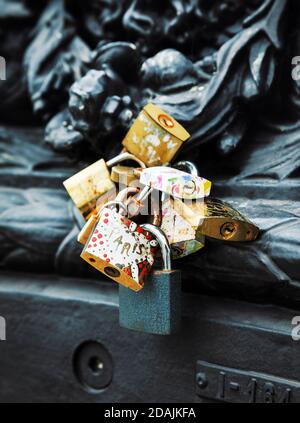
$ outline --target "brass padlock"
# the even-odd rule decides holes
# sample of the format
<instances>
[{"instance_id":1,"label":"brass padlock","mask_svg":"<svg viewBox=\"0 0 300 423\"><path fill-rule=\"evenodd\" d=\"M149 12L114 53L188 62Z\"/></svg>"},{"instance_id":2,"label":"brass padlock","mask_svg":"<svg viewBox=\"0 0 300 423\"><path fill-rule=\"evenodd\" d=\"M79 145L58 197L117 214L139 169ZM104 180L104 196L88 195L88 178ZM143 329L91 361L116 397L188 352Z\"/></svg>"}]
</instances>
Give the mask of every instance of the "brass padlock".
<instances>
[{"instance_id":1,"label":"brass padlock","mask_svg":"<svg viewBox=\"0 0 300 423\"><path fill-rule=\"evenodd\" d=\"M190 134L175 120L165 112L153 104L148 104L142 111L130 129L123 142L125 148L145 163L149 167L167 165L173 160L185 142L190 138Z\"/></svg>"},{"instance_id":2,"label":"brass padlock","mask_svg":"<svg viewBox=\"0 0 300 423\"><path fill-rule=\"evenodd\" d=\"M114 183L119 184L122 186L126 186L128 187L135 183L139 181L139 175L134 167L125 166L117 165L112 168L111 173L111 179Z\"/></svg>"},{"instance_id":3,"label":"brass padlock","mask_svg":"<svg viewBox=\"0 0 300 423\"><path fill-rule=\"evenodd\" d=\"M158 243L154 237L141 227L111 207L120 205L125 212L126 208L122 203L110 202L99 213L99 219L83 251L81 257L91 265L114 281L136 292L142 289L154 263L155 256L157 252Z\"/></svg>"},{"instance_id":4,"label":"brass padlock","mask_svg":"<svg viewBox=\"0 0 300 423\"><path fill-rule=\"evenodd\" d=\"M197 232L197 236L205 235L209 237L229 242L246 242L255 241L259 235L260 231L258 227L238 211L228 204L220 200L210 198L205 200L202 206L200 204L200 211L203 206L203 222L198 227ZM196 202L195 204L196 208L193 210L199 213Z\"/></svg>"},{"instance_id":5,"label":"brass padlock","mask_svg":"<svg viewBox=\"0 0 300 423\"><path fill-rule=\"evenodd\" d=\"M230 205L220 200L211 198L207 198L203 201L196 201L184 203L175 199L173 199L172 207L187 221L196 229L196 239L200 239L204 236L228 242L248 242L256 240L260 232L259 228Z\"/></svg>"},{"instance_id":6,"label":"brass padlock","mask_svg":"<svg viewBox=\"0 0 300 423\"><path fill-rule=\"evenodd\" d=\"M123 153L106 163L106 162L102 159L78 173L64 182L64 185L71 198L76 206L80 211L84 218L88 220L93 212L95 212L97 202L100 197L111 191L114 191L114 197L117 194L115 185L111 179L110 172L110 168L123 161L132 160L138 163L143 168L145 168L145 164L140 160L134 156L128 153Z\"/></svg>"}]
</instances>

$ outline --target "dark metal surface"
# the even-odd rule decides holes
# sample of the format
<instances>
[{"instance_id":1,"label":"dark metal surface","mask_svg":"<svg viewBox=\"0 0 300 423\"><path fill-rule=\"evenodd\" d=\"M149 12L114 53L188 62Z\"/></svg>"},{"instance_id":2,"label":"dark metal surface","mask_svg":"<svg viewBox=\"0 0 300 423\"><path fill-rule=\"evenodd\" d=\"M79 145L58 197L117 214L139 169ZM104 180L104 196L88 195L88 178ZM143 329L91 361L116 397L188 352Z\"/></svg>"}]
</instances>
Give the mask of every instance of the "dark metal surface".
<instances>
[{"instance_id":1,"label":"dark metal surface","mask_svg":"<svg viewBox=\"0 0 300 423\"><path fill-rule=\"evenodd\" d=\"M174 1L127 0L104 2L100 0L53 0L36 2L28 0L0 0L0 53L7 61L7 81L0 81L0 307L0 313L8 320L8 341L0 344L0 401L81 401L86 402L109 401L207 401L196 395L196 364L200 360L240 372L256 372L267 383L274 383L274 377L285 378L291 385L300 380L298 344L291 339L291 321L300 308L300 252L299 169L300 163L299 82L292 79L292 58L299 55L299 2L295 0L208 1L204 0ZM108 159L120 152L121 140L141 107L150 100L164 108L189 129L194 137L178 159L192 159L199 167L201 174L214 182L213 195L230 203L262 228L262 235L255 244L241 246L209 241L202 253L181 261L185 304L183 333L168 339L129 333L118 325L116 290L79 260L81 247L76 243L78 220L62 186L63 180L101 157Z\"/></svg>"},{"instance_id":2,"label":"dark metal surface","mask_svg":"<svg viewBox=\"0 0 300 423\"><path fill-rule=\"evenodd\" d=\"M300 344L291 339L291 321L296 311L270 306L257 306L241 302L190 295L183 296L183 329L178 335L165 337L136 333L119 327L117 289L110 283L104 286L84 280L64 279L57 277L24 275L21 280L13 274L2 274L0 289L0 311L7 319L8 332L7 341L0 343L0 383L1 401L50 402L198 402L196 379L198 360L246 371L251 371L295 381L300 379L299 352ZM78 379L76 364L78 349L92 341L101 344L95 350L92 344L83 360L82 367L85 376ZM112 375L112 382L101 392L94 392L99 386L108 384Z\"/></svg>"},{"instance_id":3,"label":"dark metal surface","mask_svg":"<svg viewBox=\"0 0 300 423\"><path fill-rule=\"evenodd\" d=\"M234 403L258 403L262 404L283 403L300 403L300 384L295 381L268 375L251 371L243 371L216 365L210 363L199 361L197 367L196 383L198 387L197 394L200 398L205 398L221 402Z\"/></svg>"}]
</instances>

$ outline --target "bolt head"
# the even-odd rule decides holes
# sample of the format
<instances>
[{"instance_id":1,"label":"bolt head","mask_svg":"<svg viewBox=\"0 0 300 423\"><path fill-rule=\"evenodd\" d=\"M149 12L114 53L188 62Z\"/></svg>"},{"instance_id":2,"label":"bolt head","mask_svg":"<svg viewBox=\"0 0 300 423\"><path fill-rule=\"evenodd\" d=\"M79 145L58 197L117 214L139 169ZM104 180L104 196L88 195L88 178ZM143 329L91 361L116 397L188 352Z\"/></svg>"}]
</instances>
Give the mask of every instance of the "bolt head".
<instances>
[{"instance_id":1,"label":"bolt head","mask_svg":"<svg viewBox=\"0 0 300 423\"><path fill-rule=\"evenodd\" d=\"M207 385L208 387L208 382L207 377L205 373L198 373L196 377L197 384L200 389L206 389Z\"/></svg>"}]
</instances>

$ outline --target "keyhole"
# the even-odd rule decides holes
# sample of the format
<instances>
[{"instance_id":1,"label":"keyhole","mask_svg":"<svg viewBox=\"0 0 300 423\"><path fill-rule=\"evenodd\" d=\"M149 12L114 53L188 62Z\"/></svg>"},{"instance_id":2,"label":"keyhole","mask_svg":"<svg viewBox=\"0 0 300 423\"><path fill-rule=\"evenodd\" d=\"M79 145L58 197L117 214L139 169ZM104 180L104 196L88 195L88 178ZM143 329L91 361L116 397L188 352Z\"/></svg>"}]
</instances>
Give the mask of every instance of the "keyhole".
<instances>
[{"instance_id":1,"label":"keyhole","mask_svg":"<svg viewBox=\"0 0 300 423\"><path fill-rule=\"evenodd\" d=\"M246 236L247 241L248 240L251 240L252 238L252 233L249 229Z\"/></svg>"},{"instance_id":2,"label":"keyhole","mask_svg":"<svg viewBox=\"0 0 300 423\"><path fill-rule=\"evenodd\" d=\"M102 360L98 357L92 357L89 361L88 365L91 370L95 375L99 375L104 369L104 364Z\"/></svg>"},{"instance_id":3,"label":"keyhole","mask_svg":"<svg viewBox=\"0 0 300 423\"><path fill-rule=\"evenodd\" d=\"M120 271L119 271L116 269L112 267L109 267L109 266L104 269L105 274L110 277L116 279L114 278L119 278L121 275Z\"/></svg>"},{"instance_id":4,"label":"keyhole","mask_svg":"<svg viewBox=\"0 0 300 423\"><path fill-rule=\"evenodd\" d=\"M191 181L185 185L184 188L184 193L187 195L193 195L195 193L196 189L196 185L194 181Z\"/></svg>"},{"instance_id":5,"label":"keyhole","mask_svg":"<svg viewBox=\"0 0 300 423\"><path fill-rule=\"evenodd\" d=\"M173 128L175 125L173 121L169 116L165 115L160 115L158 118L159 121L161 125L162 125L168 128Z\"/></svg>"},{"instance_id":6,"label":"keyhole","mask_svg":"<svg viewBox=\"0 0 300 423\"><path fill-rule=\"evenodd\" d=\"M220 233L221 231L221 236L226 240L230 239L235 235L237 228L235 224L233 223L225 223L222 227Z\"/></svg>"}]
</instances>

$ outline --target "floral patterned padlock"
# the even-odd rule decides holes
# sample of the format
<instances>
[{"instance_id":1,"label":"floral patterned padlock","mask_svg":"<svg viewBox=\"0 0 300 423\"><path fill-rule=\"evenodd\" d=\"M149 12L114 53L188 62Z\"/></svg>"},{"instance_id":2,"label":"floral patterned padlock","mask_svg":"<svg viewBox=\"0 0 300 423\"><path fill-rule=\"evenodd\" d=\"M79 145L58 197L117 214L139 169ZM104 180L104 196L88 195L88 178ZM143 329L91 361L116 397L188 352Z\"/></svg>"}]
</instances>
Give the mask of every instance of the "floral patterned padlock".
<instances>
[{"instance_id":1,"label":"floral patterned padlock","mask_svg":"<svg viewBox=\"0 0 300 423\"><path fill-rule=\"evenodd\" d=\"M165 112L153 104L148 104L141 112L126 136L123 142L124 147L132 154L133 154L145 163L149 167L167 165L172 161L183 145L191 136L178 122Z\"/></svg>"},{"instance_id":2,"label":"floral patterned padlock","mask_svg":"<svg viewBox=\"0 0 300 423\"><path fill-rule=\"evenodd\" d=\"M184 203L183 203L178 200L170 198L166 199L163 198L162 205L162 220L161 227L167 238L171 247L172 252L172 256L174 260L183 258L199 251L205 246L205 237L197 235L197 231L188 220L184 218L173 204L180 203L181 207L185 207Z\"/></svg>"},{"instance_id":3,"label":"floral patterned padlock","mask_svg":"<svg viewBox=\"0 0 300 423\"><path fill-rule=\"evenodd\" d=\"M193 225L198 216L193 216L194 219L191 223L189 211L186 204L178 199L169 197L163 194L162 199L162 217L161 228L165 233L170 244L172 252L173 259L180 259L200 251L205 245L205 236L197 236L196 228L198 225ZM174 165L174 168L179 170L186 171L192 177L198 178L199 174L198 169L194 163L187 161L183 161ZM198 202L204 200L202 199L198 200Z\"/></svg>"},{"instance_id":4,"label":"floral patterned padlock","mask_svg":"<svg viewBox=\"0 0 300 423\"><path fill-rule=\"evenodd\" d=\"M158 247L158 243L155 237L116 210L118 204L124 211L126 208L122 203L112 202L106 205L99 213L99 219L85 247L81 257L91 265L114 281L132 290L137 292L142 289L154 263Z\"/></svg>"}]
</instances>

